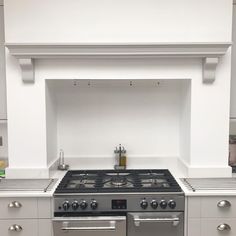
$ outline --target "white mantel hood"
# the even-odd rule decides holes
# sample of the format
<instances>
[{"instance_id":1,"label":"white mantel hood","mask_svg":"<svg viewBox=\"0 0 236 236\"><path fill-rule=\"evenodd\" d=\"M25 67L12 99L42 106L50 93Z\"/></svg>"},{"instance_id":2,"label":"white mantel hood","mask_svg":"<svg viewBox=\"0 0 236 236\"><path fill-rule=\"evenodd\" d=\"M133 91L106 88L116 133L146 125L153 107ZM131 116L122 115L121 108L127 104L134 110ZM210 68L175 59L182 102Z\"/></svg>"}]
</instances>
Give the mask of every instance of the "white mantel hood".
<instances>
[{"instance_id":1,"label":"white mantel hood","mask_svg":"<svg viewBox=\"0 0 236 236\"><path fill-rule=\"evenodd\" d=\"M107 58L144 58L163 57L172 58L179 57L184 58L188 57L195 58L202 58L203 62L203 82L208 83L212 83L215 79L215 73L219 58L225 54L231 45L231 42L222 43L217 43L121 43L117 44L111 43L89 44L85 43L75 44L60 44L56 43L51 44L33 43L7 43L6 46L9 50L11 55L15 56L19 61L22 72L22 80L25 82L34 82L34 59L63 58L100 58L98 57Z\"/></svg>"}]
</instances>

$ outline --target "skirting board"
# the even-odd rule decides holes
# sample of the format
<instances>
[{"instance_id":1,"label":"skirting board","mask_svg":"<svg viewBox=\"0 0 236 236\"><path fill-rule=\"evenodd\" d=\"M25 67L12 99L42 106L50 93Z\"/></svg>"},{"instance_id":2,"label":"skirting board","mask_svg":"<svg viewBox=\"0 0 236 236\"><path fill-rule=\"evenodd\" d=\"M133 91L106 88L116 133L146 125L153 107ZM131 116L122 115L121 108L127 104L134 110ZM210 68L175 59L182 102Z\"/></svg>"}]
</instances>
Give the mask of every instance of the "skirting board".
<instances>
[{"instance_id":1,"label":"skirting board","mask_svg":"<svg viewBox=\"0 0 236 236\"><path fill-rule=\"evenodd\" d=\"M187 163L181 159L179 159L179 166L182 166L182 168L184 171L186 175L186 177L193 178L200 178L205 177L203 178L212 177L232 177L232 169L231 167L226 165L227 166L192 166Z\"/></svg>"}]
</instances>

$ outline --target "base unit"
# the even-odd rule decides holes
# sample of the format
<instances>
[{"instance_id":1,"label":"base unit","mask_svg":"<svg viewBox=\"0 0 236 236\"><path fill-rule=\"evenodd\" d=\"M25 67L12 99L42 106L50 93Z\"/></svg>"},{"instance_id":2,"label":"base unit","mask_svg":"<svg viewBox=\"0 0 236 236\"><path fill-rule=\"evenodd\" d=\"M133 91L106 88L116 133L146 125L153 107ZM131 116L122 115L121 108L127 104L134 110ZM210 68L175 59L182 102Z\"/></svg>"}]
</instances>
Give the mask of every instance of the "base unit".
<instances>
[{"instance_id":1,"label":"base unit","mask_svg":"<svg viewBox=\"0 0 236 236\"><path fill-rule=\"evenodd\" d=\"M235 227L236 218L208 218L206 219L201 219L201 236L220 236L224 235L231 236L235 236L236 234L236 225Z\"/></svg>"},{"instance_id":2,"label":"base unit","mask_svg":"<svg viewBox=\"0 0 236 236\"><path fill-rule=\"evenodd\" d=\"M187 236L201 236L201 219L199 218L191 218L193 219L188 219L188 221L187 226L188 224Z\"/></svg>"},{"instance_id":3,"label":"base unit","mask_svg":"<svg viewBox=\"0 0 236 236\"><path fill-rule=\"evenodd\" d=\"M12 219L10 220L0 220L1 236L11 236L15 235L20 236L38 236L38 223L36 219L31 220L27 219Z\"/></svg>"},{"instance_id":4,"label":"base unit","mask_svg":"<svg viewBox=\"0 0 236 236\"><path fill-rule=\"evenodd\" d=\"M38 222L38 236L51 236L53 235L52 224L52 220L50 219L39 219Z\"/></svg>"},{"instance_id":5,"label":"base unit","mask_svg":"<svg viewBox=\"0 0 236 236\"><path fill-rule=\"evenodd\" d=\"M187 204L187 236L235 236L236 234L236 210L235 212L236 201L235 197L229 196L213 196L209 197L203 196L196 197L188 197Z\"/></svg>"}]
</instances>

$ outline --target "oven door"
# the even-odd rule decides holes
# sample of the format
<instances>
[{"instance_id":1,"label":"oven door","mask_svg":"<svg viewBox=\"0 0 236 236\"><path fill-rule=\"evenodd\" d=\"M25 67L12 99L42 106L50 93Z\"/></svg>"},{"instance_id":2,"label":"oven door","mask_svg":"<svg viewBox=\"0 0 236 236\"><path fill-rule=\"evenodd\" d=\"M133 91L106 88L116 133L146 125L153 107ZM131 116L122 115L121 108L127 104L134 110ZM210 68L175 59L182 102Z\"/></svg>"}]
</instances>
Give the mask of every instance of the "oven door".
<instances>
[{"instance_id":1,"label":"oven door","mask_svg":"<svg viewBox=\"0 0 236 236\"><path fill-rule=\"evenodd\" d=\"M179 236L183 236L184 234L184 221L183 217L184 213L182 212L167 212L151 213L145 212L147 213L128 213L128 236Z\"/></svg>"},{"instance_id":2,"label":"oven door","mask_svg":"<svg viewBox=\"0 0 236 236\"><path fill-rule=\"evenodd\" d=\"M99 216L93 217L55 217L53 220L53 226L54 236L110 236L126 236L126 216Z\"/></svg>"}]
</instances>

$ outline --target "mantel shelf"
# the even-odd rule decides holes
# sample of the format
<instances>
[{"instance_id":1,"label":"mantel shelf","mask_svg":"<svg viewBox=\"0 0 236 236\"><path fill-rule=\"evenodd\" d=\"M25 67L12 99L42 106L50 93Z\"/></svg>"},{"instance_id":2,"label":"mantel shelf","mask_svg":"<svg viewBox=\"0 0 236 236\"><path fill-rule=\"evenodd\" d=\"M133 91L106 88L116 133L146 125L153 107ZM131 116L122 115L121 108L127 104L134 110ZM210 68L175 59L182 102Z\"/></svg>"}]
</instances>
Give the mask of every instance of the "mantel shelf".
<instances>
[{"instance_id":1,"label":"mantel shelf","mask_svg":"<svg viewBox=\"0 0 236 236\"><path fill-rule=\"evenodd\" d=\"M60 44L52 43L54 44L10 43L5 44L11 55L15 56L19 61L22 71L22 80L25 82L34 82L34 59L63 58L142 58L165 57L169 58L178 57L187 58L185 57L198 58L203 58L203 82L212 83L215 79L215 73L219 58L225 54L231 45L230 41L225 43L129 43L111 44L107 43L93 44Z\"/></svg>"}]
</instances>

